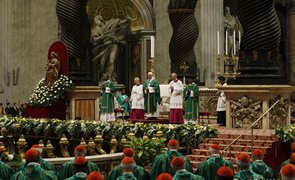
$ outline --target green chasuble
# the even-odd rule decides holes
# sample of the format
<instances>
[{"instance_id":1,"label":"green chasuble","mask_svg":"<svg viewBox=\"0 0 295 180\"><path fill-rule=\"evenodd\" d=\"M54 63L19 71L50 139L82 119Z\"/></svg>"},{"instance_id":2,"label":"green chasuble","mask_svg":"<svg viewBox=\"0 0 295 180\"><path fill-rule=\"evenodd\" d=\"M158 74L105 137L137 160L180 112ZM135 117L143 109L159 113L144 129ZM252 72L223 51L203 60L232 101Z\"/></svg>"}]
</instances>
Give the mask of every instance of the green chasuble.
<instances>
[{"instance_id":1,"label":"green chasuble","mask_svg":"<svg viewBox=\"0 0 295 180\"><path fill-rule=\"evenodd\" d=\"M185 98L185 114L184 118L187 120L197 120L199 115L199 87L194 83L187 85L183 92L183 94Z\"/></svg>"},{"instance_id":2,"label":"green chasuble","mask_svg":"<svg viewBox=\"0 0 295 180\"><path fill-rule=\"evenodd\" d=\"M2 179L3 180L9 180L13 173L13 170L6 164L0 160L0 180Z\"/></svg>"},{"instance_id":3,"label":"green chasuble","mask_svg":"<svg viewBox=\"0 0 295 180\"><path fill-rule=\"evenodd\" d=\"M159 155L154 159L152 167L150 177L151 175L151 180L156 180L157 177L162 173L170 173L168 174L174 175L173 168L172 170L171 163L172 159L176 157L180 157L184 159L185 161L186 168L188 171L193 173L193 171L192 167L188 158L184 156L179 152L174 150L171 151L171 150Z\"/></svg>"},{"instance_id":4,"label":"green chasuble","mask_svg":"<svg viewBox=\"0 0 295 180\"><path fill-rule=\"evenodd\" d=\"M274 174L273 169L269 167L261 160L258 160L254 161L251 165L251 169L256 173L262 176L266 179L272 179L274 178Z\"/></svg>"},{"instance_id":5,"label":"green chasuble","mask_svg":"<svg viewBox=\"0 0 295 180\"><path fill-rule=\"evenodd\" d=\"M44 170L56 171L55 166L50 162L46 161L42 158L40 158L40 162L41 168L46 169ZM19 171L23 169L27 164L28 163L24 163L18 167L17 171Z\"/></svg>"},{"instance_id":6,"label":"green chasuble","mask_svg":"<svg viewBox=\"0 0 295 180\"><path fill-rule=\"evenodd\" d=\"M291 159L288 159L282 163L279 167L276 172L276 176L279 177L280 177L280 172L283 166L285 166L287 164L294 164L295 166L295 163L292 163Z\"/></svg>"},{"instance_id":7,"label":"green chasuble","mask_svg":"<svg viewBox=\"0 0 295 180\"><path fill-rule=\"evenodd\" d=\"M83 172L78 172L80 173L77 173L74 175L67 179L64 180L86 180L87 178L87 174Z\"/></svg>"},{"instance_id":8,"label":"green chasuble","mask_svg":"<svg viewBox=\"0 0 295 180\"><path fill-rule=\"evenodd\" d=\"M148 172L144 170L144 168L140 166L137 165L133 173L134 177L135 177L140 180L150 180L150 177ZM114 180L118 178L123 174L122 170L121 165L116 166L113 170L112 168L112 170L109 174L107 179L110 180Z\"/></svg>"},{"instance_id":9,"label":"green chasuble","mask_svg":"<svg viewBox=\"0 0 295 180\"><path fill-rule=\"evenodd\" d=\"M145 113L153 113L157 111L157 104L160 104L161 102L160 93L160 89L158 81L155 79L151 79L151 81L147 80L146 81L143 85L143 91L145 92L146 88L149 87L153 89L155 93L144 93L144 101Z\"/></svg>"},{"instance_id":10,"label":"green chasuble","mask_svg":"<svg viewBox=\"0 0 295 180\"><path fill-rule=\"evenodd\" d=\"M263 180L265 179L261 176L257 174L250 169L245 169L247 170L239 170L239 171L235 176L234 178L238 180Z\"/></svg>"},{"instance_id":11,"label":"green chasuble","mask_svg":"<svg viewBox=\"0 0 295 180\"><path fill-rule=\"evenodd\" d=\"M10 180L46 180L58 180L58 176L57 176L56 172L52 171L50 171L42 169L40 165L32 165L28 166L26 165L22 170L17 172L17 173L12 176Z\"/></svg>"},{"instance_id":12,"label":"green chasuble","mask_svg":"<svg viewBox=\"0 0 295 180\"><path fill-rule=\"evenodd\" d=\"M206 180L203 177L199 176L187 171L188 170L183 169L181 170L176 171L176 172L173 178L175 180Z\"/></svg>"},{"instance_id":13,"label":"green chasuble","mask_svg":"<svg viewBox=\"0 0 295 180\"><path fill-rule=\"evenodd\" d=\"M135 178L134 175L131 173L122 173L124 174L115 180L137 180L136 176ZM138 180L140 180L139 178Z\"/></svg>"},{"instance_id":14,"label":"green chasuble","mask_svg":"<svg viewBox=\"0 0 295 180\"><path fill-rule=\"evenodd\" d=\"M129 97L125 94L122 95L121 93L119 96L118 94L117 100L121 108L124 108L125 112L125 114L129 115L127 114L129 113L131 108L130 105Z\"/></svg>"},{"instance_id":15,"label":"green chasuble","mask_svg":"<svg viewBox=\"0 0 295 180\"><path fill-rule=\"evenodd\" d=\"M219 168L225 165L229 167L234 170L232 163L226 160L222 157L217 154L216 155L212 155L208 160L202 161L197 170L196 174L197 174L203 177L204 179L209 180L215 180L217 172Z\"/></svg>"},{"instance_id":16,"label":"green chasuble","mask_svg":"<svg viewBox=\"0 0 295 180\"><path fill-rule=\"evenodd\" d=\"M102 102L101 113L113 113L114 111L114 97L113 93L115 92L115 88L113 82L109 80L107 81L105 81L102 85ZM110 88L110 93L105 92L108 91L105 89Z\"/></svg>"},{"instance_id":17,"label":"green chasuble","mask_svg":"<svg viewBox=\"0 0 295 180\"><path fill-rule=\"evenodd\" d=\"M62 166L59 172L60 179L64 179L69 178L75 174L75 167L74 162L75 160L74 159L70 161L62 165ZM90 173L94 171L96 171L100 172L100 169L99 168L95 163L87 161L89 162L87 163L88 169L88 173Z\"/></svg>"}]
</instances>

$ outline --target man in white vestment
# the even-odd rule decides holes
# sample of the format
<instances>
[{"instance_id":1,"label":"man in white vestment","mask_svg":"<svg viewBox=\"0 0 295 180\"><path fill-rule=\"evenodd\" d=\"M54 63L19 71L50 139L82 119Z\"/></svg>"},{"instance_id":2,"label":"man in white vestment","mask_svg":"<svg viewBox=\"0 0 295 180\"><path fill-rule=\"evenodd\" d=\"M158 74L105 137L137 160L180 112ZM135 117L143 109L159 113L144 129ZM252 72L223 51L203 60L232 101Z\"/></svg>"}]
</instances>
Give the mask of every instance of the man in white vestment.
<instances>
[{"instance_id":1,"label":"man in white vestment","mask_svg":"<svg viewBox=\"0 0 295 180\"><path fill-rule=\"evenodd\" d=\"M140 84L140 79L139 77L135 77L134 79L134 83L135 85L133 86L130 99L131 103L131 120L143 120L144 118L144 99L143 86L144 85Z\"/></svg>"},{"instance_id":2,"label":"man in white vestment","mask_svg":"<svg viewBox=\"0 0 295 180\"><path fill-rule=\"evenodd\" d=\"M171 95L170 100L170 113L169 117L171 125L172 124L182 124L184 123L183 116L183 98L182 94L183 90L183 85L181 81L177 79L177 75L176 73L172 73L171 76L172 80L169 85L169 91Z\"/></svg>"}]
</instances>

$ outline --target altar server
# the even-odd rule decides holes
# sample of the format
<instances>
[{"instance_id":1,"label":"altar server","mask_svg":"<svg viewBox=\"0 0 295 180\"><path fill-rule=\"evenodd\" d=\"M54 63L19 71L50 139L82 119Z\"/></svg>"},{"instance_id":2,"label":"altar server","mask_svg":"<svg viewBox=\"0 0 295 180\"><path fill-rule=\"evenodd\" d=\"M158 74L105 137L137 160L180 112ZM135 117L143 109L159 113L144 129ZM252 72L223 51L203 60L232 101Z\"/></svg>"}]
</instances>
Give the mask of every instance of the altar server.
<instances>
[{"instance_id":1,"label":"altar server","mask_svg":"<svg viewBox=\"0 0 295 180\"><path fill-rule=\"evenodd\" d=\"M184 123L183 116L183 98L182 94L183 90L183 85L181 81L177 79L177 75L176 73L172 73L171 76L172 81L169 84L169 91L171 95L170 100L170 104L169 109L170 107L170 113L169 117L171 125L172 124L182 124Z\"/></svg>"},{"instance_id":2,"label":"altar server","mask_svg":"<svg viewBox=\"0 0 295 180\"><path fill-rule=\"evenodd\" d=\"M131 120L143 120L144 118L144 95L143 86L144 85L140 84L140 80L139 77L135 77L134 80L134 84L135 84L132 89L130 100L131 102Z\"/></svg>"}]
</instances>

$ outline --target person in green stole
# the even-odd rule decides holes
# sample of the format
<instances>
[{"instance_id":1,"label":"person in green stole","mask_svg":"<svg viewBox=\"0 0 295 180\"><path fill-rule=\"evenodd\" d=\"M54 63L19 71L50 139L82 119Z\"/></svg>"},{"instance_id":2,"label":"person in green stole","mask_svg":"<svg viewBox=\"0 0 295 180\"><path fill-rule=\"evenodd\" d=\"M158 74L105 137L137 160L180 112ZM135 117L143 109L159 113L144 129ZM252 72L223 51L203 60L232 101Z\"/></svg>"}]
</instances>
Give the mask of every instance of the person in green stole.
<instances>
[{"instance_id":1,"label":"person in green stole","mask_svg":"<svg viewBox=\"0 0 295 180\"><path fill-rule=\"evenodd\" d=\"M86 158L82 156L80 156L76 158L74 162L74 170L75 174L69 178L65 179L68 180L86 180L87 176L88 170L87 164L88 162Z\"/></svg>"},{"instance_id":2,"label":"person in green stole","mask_svg":"<svg viewBox=\"0 0 295 180\"><path fill-rule=\"evenodd\" d=\"M168 173L161 173L157 178L156 180L173 180L173 177Z\"/></svg>"},{"instance_id":3,"label":"person in green stole","mask_svg":"<svg viewBox=\"0 0 295 180\"><path fill-rule=\"evenodd\" d=\"M225 165L225 166L220 167L217 172L216 176L216 180L234 180L234 174L233 169Z\"/></svg>"},{"instance_id":4,"label":"person in green stole","mask_svg":"<svg viewBox=\"0 0 295 180\"><path fill-rule=\"evenodd\" d=\"M239 170L235 177L235 179L240 180L264 180L264 177L254 172L250 167L250 156L248 154L244 153L240 153L237 158L237 165Z\"/></svg>"},{"instance_id":5,"label":"person in green stole","mask_svg":"<svg viewBox=\"0 0 295 180\"><path fill-rule=\"evenodd\" d=\"M175 157L171 162L171 165L175 174L173 178L175 180L184 180L182 179L189 180L206 180L203 177L196 175L186 170L185 165L185 160L183 158L179 157Z\"/></svg>"},{"instance_id":6,"label":"person in green stole","mask_svg":"<svg viewBox=\"0 0 295 180\"><path fill-rule=\"evenodd\" d=\"M148 172L142 167L138 165L135 165L134 171L132 172L135 178L142 180L150 180L150 177ZM123 172L122 167L123 166L119 165L112 169L107 178L109 180L117 179L118 177L122 176ZM131 148L125 148L123 151L123 153L125 157L129 157L133 158L135 151Z\"/></svg>"},{"instance_id":7,"label":"person in green stole","mask_svg":"<svg viewBox=\"0 0 295 180\"><path fill-rule=\"evenodd\" d=\"M148 78L144 84L143 83L144 99L144 108L146 115L147 118L148 116L148 119L155 119L159 116L158 107L158 106L161 102L160 93L160 89L158 81L154 78L153 77L153 73L151 72L149 72L147 76Z\"/></svg>"},{"instance_id":8,"label":"person in green stole","mask_svg":"<svg viewBox=\"0 0 295 180\"><path fill-rule=\"evenodd\" d=\"M277 177L281 176L280 175L280 171L283 166L290 163L290 164L294 164L295 166L295 155L294 156L294 160L292 160L292 156L294 152L295 153L295 142L293 142L291 146L291 154L290 158L284 161L279 167L276 172Z\"/></svg>"},{"instance_id":9,"label":"person in green stole","mask_svg":"<svg viewBox=\"0 0 295 180\"><path fill-rule=\"evenodd\" d=\"M131 110L129 98L127 94L126 96L126 89L122 89L121 94L120 93L117 97L118 104L119 102L120 109L124 109L124 114L125 116L129 116L130 108Z\"/></svg>"},{"instance_id":10,"label":"person in green stole","mask_svg":"<svg viewBox=\"0 0 295 180\"><path fill-rule=\"evenodd\" d=\"M215 143L210 146L211 157L207 160L202 161L197 170L196 174L197 174L203 177L207 180L215 180L216 176L216 174L219 168L225 165L231 168L232 169L234 169L232 163L226 160L220 155L221 153L221 147L219 144Z\"/></svg>"},{"instance_id":11,"label":"person in green stole","mask_svg":"<svg viewBox=\"0 0 295 180\"><path fill-rule=\"evenodd\" d=\"M274 179L274 173L273 169L266 165L263 160L264 158L264 152L260 149L254 149L252 153L253 161L254 161L251 165L251 169L256 173L262 176L266 179Z\"/></svg>"},{"instance_id":12,"label":"person in green stole","mask_svg":"<svg viewBox=\"0 0 295 180\"><path fill-rule=\"evenodd\" d=\"M287 164L283 166L280 172L280 180L294 180L295 178L295 165L291 164Z\"/></svg>"},{"instance_id":13,"label":"person in green stole","mask_svg":"<svg viewBox=\"0 0 295 180\"><path fill-rule=\"evenodd\" d=\"M102 85L101 90L102 88L102 102L100 120L103 121L115 121L114 104L114 97L115 89L114 85L112 81L107 79Z\"/></svg>"},{"instance_id":14,"label":"person in green stole","mask_svg":"<svg viewBox=\"0 0 295 180\"><path fill-rule=\"evenodd\" d=\"M198 85L195 84L192 77L189 77L188 82L189 80L189 83L185 88L183 92L183 94L185 98L185 114L184 118L187 122L191 121L193 122L197 122L199 115L199 89Z\"/></svg>"},{"instance_id":15,"label":"person in green stole","mask_svg":"<svg viewBox=\"0 0 295 180\"><path fill-rule=\"evenodd\" d=\"M56 172L52 171L44 170L39 163L40 161L40 157L39 152L33 149L29 149L26 153L26 163L27 163L24 168L13 175L10 179L11 180L54 180L58 180L58 176L57 176Z\"/></svg>"},{"instance_id":16,"label":"person in green stole","mask_svg":"<svg viewBox=\"0 0 295 180\"><path fill-rule=\"evenodd\" d=\"M44 170L56 171L55 167L52 163L47 161L42 158L43 150L44 147L42 147L37 144L34 145L30 148L36 150L39 152L40 156L40 162L41 168L46 169ZM20 165L17 170L18 171L23 170L21 169L25 168L26 163L24 163Z\"/></svg>"},{"instance_id":17,"label":"person in green stole","mask_svg":"<svg viewBox=\"0 0 295 180\"><path fill-rule=\"evenodd\" d=\"M75 165L74 166L75 159L81 156L85 157L87 153L87 151L85 147L81 145L78 145L75 149L74 155L75 153L75 158L72 160L68 162L67 162L61 166L59 173L60 179L64 179L69 178L74 175ZM95 171L100 171L99 167L94 163L93 162L89 162L88 161L87 166L88 173Z\"/></svg>"},{"instance_id":18,"label":"person in green stole","mask_svg":"<svg viewBox=\"0 0 295 180\"><path fill-rule=\"evenodd\" d=\"M136 164L133 158L129 157L125 157L121 162L122 171L123 171L122 175L115 180L137 180L137 178L133 175L134 169L136 166ZM138 180L140 180L139 178Z\"/></svg>"},{"instance_id":19,"label":"person in green stole","mask_svg":"<svg viewBox=\"0 0 295 180\"><path fill-rule=\"evenodd\" d=\"M91 173L87 176L87 180L104 180L104 176L102 176L99 172L95 171Z\"/></svg>"},{"instance_id":20,"label":"person in green stole","mask_svg":"<svg viewBox=\"0 0 295 180\"><path fill-rule=\"evenodd\" d=\"M169 140L167 147L168 149L169 150L157 156L153 161L152 167L150 175L151 176L151 180L155 180L161 173L168 173L172 175L174 175L174 172L171 166L171 162L173 158L178 157L180 157L184 159L185 161L185 167L189 172L193 172L193 171L192 167L188 158L184 156L179 152L178 151L179 147L179 143L177 140L173 139Z\"/></svg>"},{"instance_id":21,"label":"person in green stole","mask_svg":"<svg viewBox=\"0 0 295 180\"><path fill-rule=\"evenodd\" d=\"M13 175L13 171L10 166L9 166L0 160L0 180L9 180L12 175Z\"/></svg>"}]
</instances>

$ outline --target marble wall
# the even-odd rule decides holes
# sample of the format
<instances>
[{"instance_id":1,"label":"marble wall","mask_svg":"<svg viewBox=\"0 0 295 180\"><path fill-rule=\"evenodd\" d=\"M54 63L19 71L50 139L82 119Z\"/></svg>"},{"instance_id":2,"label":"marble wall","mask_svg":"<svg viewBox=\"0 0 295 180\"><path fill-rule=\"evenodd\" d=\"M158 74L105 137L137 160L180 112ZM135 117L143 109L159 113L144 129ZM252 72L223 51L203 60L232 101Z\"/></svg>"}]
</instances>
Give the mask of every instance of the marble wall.
<instances>
[{"instance_id":1,"label":"marble wall","mask_svg":"<svg viewBox=\"0 0 295 180\"><path fill-rule=\"evenodd\" d=\"M57 18L55 12L56 0L28 0L24 1L14 0L0 0L0 21L1 23L0 30L0 102L4 103L8 101L21 103L26 102L39 81L39 80L45 76L45 69L44 69L47 59L47 52L50 44L57 40L58 26ZM14 85L13 82L13 71L16 71L17 67L19 67L19 76L18 83Z\"/></svg>"},{"instance_id":2,"label":"marble wall","mask_svg":"<svg viewBox=\"0 0 295 180\"><path fill-rule=\"evenodd\" d=\"M195 50L199 71L199 79L206 82L206 87L213 87L216 76L216 68L217 46L217 31L220 30L220 34L223 35L223 1L211 0L199 0L196 8L195 15L200 28L200 32L198 40L195 46ZM172 28L169 19L167 10L168 6L169 0L163 0L159 1L155 1L156 29L156 75L160 82L165 81L169 79L170 71L169 46L170 39L172 35ZM223 49L223 45L221 45L221 50ZM163 67L165 67L165 71L163 71Z\"/></svg>"}]
</instances>

